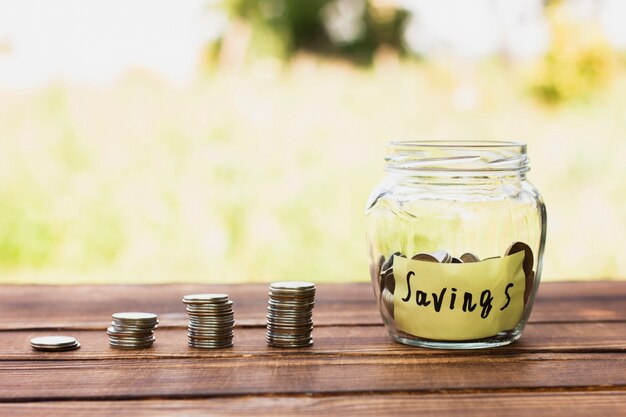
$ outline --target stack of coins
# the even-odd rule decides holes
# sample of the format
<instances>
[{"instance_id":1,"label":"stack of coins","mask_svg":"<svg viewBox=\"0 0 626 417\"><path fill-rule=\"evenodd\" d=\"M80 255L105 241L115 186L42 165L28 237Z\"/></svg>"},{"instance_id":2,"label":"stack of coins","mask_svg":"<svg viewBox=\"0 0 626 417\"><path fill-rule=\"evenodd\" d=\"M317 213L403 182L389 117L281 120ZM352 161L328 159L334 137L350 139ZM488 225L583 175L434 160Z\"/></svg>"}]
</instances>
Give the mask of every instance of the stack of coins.
<instances>
[{"instance_id":1,"label":"stack of coins","mask_svg":"<svg viewBox=\"0 0 626 417\"><path fill-rule=\"evenodd\" d=\"M66 336L46 336L42 337L38 337L31 339L30 343L32 348L37 350L44 351L54 352L61 351L65 351L74 350L80 348L80 344L78 342L74 337Z\"/></svg>"},{"instance_id":2,"label":"stack of coins","mask_svg":"<svg viewBox=\"0 0 626 417\"><path fill-rule=\"evenodd\" d=\"M304 347L312 345L313 341L311 334L313 327L312 313L315 296L315 284L308 282L277 282L270 285L268 308L266 341L273 347Z\"/></svg>"},{"instance_id":3,"label":"stack of coins","mask_svg":"<svg viewBox=\"0 0 626 417\"><path fill-rule=\"evenodd\" d=\"M186 309L189 315L188 336L188 343L190 347L207 349L226 348L233 345L233 334L234 322L233 303L227 294L194 294L183 297L183 302L187 305Z\"/></svg>"},{"instance_id":4,"label":"stack of coins","mask_svg":"<svg viewBox=\"0 0 626 417\"><path fill-rule=\"evenodd\" d=\"M129 350L142 349L151 347L155 340L154 331L157 327L158 323L158 319L157 314L137 312L121 312L112 315L113 320L107 330L110 347L117 349L125 349Z\"/></svg>"}]
</instances>

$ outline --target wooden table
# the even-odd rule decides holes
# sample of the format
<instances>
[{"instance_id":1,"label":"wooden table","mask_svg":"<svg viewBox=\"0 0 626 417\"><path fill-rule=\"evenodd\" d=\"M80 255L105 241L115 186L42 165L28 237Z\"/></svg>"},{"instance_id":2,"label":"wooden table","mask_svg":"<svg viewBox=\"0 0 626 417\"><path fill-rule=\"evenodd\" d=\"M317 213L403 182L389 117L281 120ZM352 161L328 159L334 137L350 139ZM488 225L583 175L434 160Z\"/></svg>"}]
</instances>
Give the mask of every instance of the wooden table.
<instances>
[{"instance_id":1,"label":"wooden table","mask_svg":"<svg viewBox=\"0 0 626 417\"><path fill-rule=\"evenodd\" d=\"M0 286L0 415L100 415L137 416L226 414L231 415L418 415L533 416L546 415L583 416L626 415L626 282L543 283L530 321L521 340L512 346L480 351L444 351L407 347L391 341L381 323L369 284L318 285L313 348L277 349L268 347L263 337L267 289L265 285L225 286L172 285L168 286ZM237 322L234 348L210 351L193 349L186 346L186 314L181 299L184 294L209 291L229 293L234 302ZM158 312L161 323L154 348L137 351L119 351L108 348L105 331L113 311L136 311ZM80 340L82 348L74 352L46 353L31 351L29 338L49 334L71 334Z\"/></svg>"}]
</instances>

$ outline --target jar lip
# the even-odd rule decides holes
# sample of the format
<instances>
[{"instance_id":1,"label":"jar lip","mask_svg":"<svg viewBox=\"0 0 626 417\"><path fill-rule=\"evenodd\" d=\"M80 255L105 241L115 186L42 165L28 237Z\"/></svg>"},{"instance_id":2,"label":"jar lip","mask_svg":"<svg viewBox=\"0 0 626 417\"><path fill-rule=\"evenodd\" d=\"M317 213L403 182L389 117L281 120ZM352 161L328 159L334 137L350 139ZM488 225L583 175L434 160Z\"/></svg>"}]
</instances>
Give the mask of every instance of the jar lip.
<instances>
[{"instance_id":1,"label":"jar lip","mask_svg":"<svg viewBox=\"0 0 626 417\"><path fill-rule=\"evenodd\" d=\"M526 147L526 143L519 141L506 141L484 140L393 140L388 142L389 146L423 147L444 148L492 148L517 147L524 148Z\"/></svg>"},{"instance_id":2,"label":"jar lip","mask_svg":"<svg viewBox=\"0 0 626 417\"><path fill-rule=\"evenodd\" d=\"M437 172L445 175L463 173L470 176L483 174L494 175L510 172L523 174L529 170L526 144L522 142L510 141L464 140L411 140L407 141L396 140L388 142L388 152L385 158L385 170L389 172L401 173L412 175L422 172L432 174Z\"/></svg>"}]
</instances>

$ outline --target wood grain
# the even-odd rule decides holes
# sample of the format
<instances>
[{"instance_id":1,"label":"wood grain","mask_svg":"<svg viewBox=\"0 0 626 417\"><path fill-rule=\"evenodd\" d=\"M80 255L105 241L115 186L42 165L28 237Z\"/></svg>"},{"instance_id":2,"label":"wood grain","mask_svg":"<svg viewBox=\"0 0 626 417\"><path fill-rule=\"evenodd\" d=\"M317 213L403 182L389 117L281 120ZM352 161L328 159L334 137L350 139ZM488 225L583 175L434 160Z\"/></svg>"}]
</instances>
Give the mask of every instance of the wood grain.
<instances>
[{"instance_id":1,"label":"wood grain","mask_svg":"<svg viewBox=\"0 0 626 417\"><path fill-rule=\"evenodd\" d=\"M56 328L77 329L100 329L113 312L128 310L157 312L164 323L162 327L185 327L186 315L181 300L183 295L198 292L227 292L235 302L234 306L237 322L241 326L263 326L265 322L267 295L267 285L166 285L144 286L70 286L64 287L27 285L23 286L3 286L0 292L0 329ZM626 321L626 282L578 282L542 284L530 319L531 323L550 322ZM381 323L370 283L354 284L320 284L318 288L314 313L316 326L351 325L377 325Z\"/></svg>"},{"instance_id":2,"label":"wood grain","mask_svg":"<svg viewBox=\"0 0 626 417\"><path fill-rule=\"evenodd\" d=\"M480 350L457 352L410 347L394 342L387 334L383 326L329 326L317 328L313 331L315 342L313 346L305 349L285 350L266 346L264 328L236 328L233 348L212 350L192 349L186 346L186 329L158 329L156 333L157 341L151 349L132 351L122 351L109 348L106 331L87 331L83 330L65 331L0 331L0 360L56 360L60 361L135 358L184 358L241 357L304 354L315 355L378 356L382 357L399 356L482 356L509 355L515 353L559 352L584 353L588 352L611 353L626 352L626 326L622 323L535 323L528 325L521 340L514 344L486 351ZM77 351L55 353L38 352L30 348L29 341L32 337L64 334L75 336L83 346Z\"/></svg>"},{"instance_id":3,"label":"wood grain","mask_svg":"<svg viewBox=\"0 0 626 417\"><path fill-rule=\"evenodd\" d=\"M474 415L479 416L524 415L626 415L626 282L542 284L530 322L519 342L507 347L477 351L447 351L412 348L392 342L382 326L369 284L319 285L315 310L314 347L301 349L274 349L264 343L266 285L225 286L81 286L73 287L3 286L0 292L0 415L151 415L330 415ZM180 300L185 293L226 291L234 299L237 322L234 348L219 350L199 350L186 347L186 314ZM112 312L122 310L145 310L159 313L161 322L154 348L138 351L118 351L108 348L105 330ZM77 337L83 345L77 352L46 353L31 351L28 341L33 336L65 333Z\"/></svg>"},{"instance_id":4,"label":"wood grain","mask_svg":"<svg viewBox=\"0 0 626 417\"><path fill-rule=\"evenodd\" d=\"M395 392L419 392L501 390L516 390L615 388L626 389L626 354L566 354L540 353L536 354L421 356L417 355L381 357L377 356L346 356L287 354L278 354L267 357L255 356L235 358L140 359L51 361L14 361L0 362L0 400L83 399L130 399L164 397L204 397L230 395Z\"/></svg>"},{"instance_id":5,"label":"wood grain","mask_svg":"<svg viewBox=\"0 0 626 417\"><path fill-rule=\"evenodd\" d=\"M193 416L292 416L297 415L326 416L330 415L376 417L387 415L437 417L447 416L490 417L501 417L505 415L519 417L534 417L548 415L555 417L599 417L608 416L617 417L626 415L626 391L608 391L604 392L548 392L530 393L426 394L421 395L399 394L336 395L324 396L252 396L205 399L122 401L74 401L0 404L0 415L24 416L61 415L68 417L101 416L114 415L128 417L157 417L177 415Z\"/></svg>"}]
</instances>

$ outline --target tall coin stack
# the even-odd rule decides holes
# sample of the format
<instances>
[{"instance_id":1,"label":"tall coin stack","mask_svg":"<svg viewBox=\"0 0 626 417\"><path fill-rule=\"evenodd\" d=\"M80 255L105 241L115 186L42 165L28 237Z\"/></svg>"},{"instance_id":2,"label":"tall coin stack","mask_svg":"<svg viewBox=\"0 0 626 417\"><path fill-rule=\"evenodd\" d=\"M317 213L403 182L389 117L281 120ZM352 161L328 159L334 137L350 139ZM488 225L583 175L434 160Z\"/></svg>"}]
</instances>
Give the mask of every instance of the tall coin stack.
<instances>
[{"instance_id":1,"label":"tall coin stack","mask_svg":"<svg viewBox=\"0 0 626 417\"><path fill-rule=\"evenodd\" d=\"M151 347L155 340L154 331L157 327L158 323L158 319L157 314L137 312L121 312L112 315L113 320L107 330L109 338L109 344L112 348L129 350L142 349Z\"/></svg>"},{"instance_id":2,"label":"tall coin stack","mask_svg":"<svg viewBox=\"0 0 626 417\"><path fill-rule=\"evenodd\" d=\"M313 328L312 312L315 298L315 284L310 282L302 282L288 281L272 283L269 289L269 295L266 339L269 345L276 347L293 348L310 346L314 343L311 335Z\"/></svg>"},{"instance_id":3,"label":"tall coin stack","mask_svg":"<svg viewBox=\"0 0 626 417\"><path fill-rule=\"evenodd\" d=\"M233 345L233 334L234 322L233 303L229 298L227 294L195 294L184 296L183 301L187 306L186 310L189 316L188 333L188 343L190 347L207 349L226 348Z\"/></svg>"}]
</instances>

